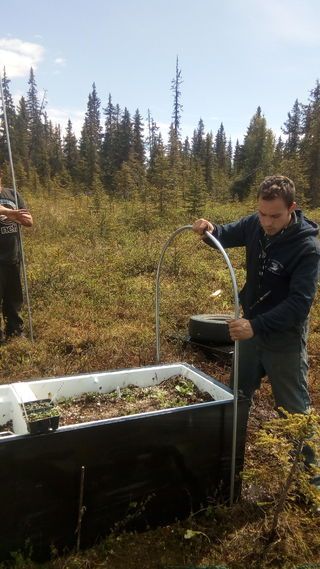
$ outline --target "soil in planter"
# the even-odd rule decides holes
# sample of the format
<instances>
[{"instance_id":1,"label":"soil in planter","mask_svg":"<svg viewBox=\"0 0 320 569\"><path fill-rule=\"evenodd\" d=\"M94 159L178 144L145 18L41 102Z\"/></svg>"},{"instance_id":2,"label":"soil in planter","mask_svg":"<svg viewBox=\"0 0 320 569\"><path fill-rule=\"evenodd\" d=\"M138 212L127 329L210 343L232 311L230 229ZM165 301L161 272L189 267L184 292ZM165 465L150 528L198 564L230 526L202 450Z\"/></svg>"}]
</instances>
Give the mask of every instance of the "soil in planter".
<instances>
[{"instance_id":1,"label":"soil in planter","mask_svg":"<svg viewBox=\"0 0 320 569\"><path fill-rule=\"evenodd\" d=\"M67 425L140 413L147 412L168 408L185 406L214 400L209 393L200 391L193 382L187 379L182 376L178 375L165 380L161 384L148 387L139 387L131 385L127 387L108 393L102 393L90 392L77 397L70 398L63 400L59 400L58 405L60 413L60 421L59 426Z\"/></svg>"},{"instance_id":2,"label":"soil in planter","mask_svg":"<svg viewBox=\"0 0 320 569\"><path fill-rule=\"evenodd\" d=\"M7 423L0 425L0 433L7 432L13 432L13 424L12 420L9 420Z\"/></svg>"}]
</instances>

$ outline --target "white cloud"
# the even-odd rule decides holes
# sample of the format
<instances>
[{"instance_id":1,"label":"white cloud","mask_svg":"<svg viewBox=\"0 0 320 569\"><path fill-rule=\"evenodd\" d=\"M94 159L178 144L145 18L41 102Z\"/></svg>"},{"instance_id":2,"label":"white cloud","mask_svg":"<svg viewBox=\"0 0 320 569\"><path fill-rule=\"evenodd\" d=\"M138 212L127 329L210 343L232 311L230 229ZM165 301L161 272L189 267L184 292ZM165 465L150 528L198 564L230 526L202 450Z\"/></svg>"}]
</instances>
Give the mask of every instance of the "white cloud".
<instances>
[{"instance_id":1,"label":"white cloud","mask_svg":"<svg viewBox=\"0 0 320 569\"><path fill-rule=\"evenodd\" d=\"M28 75L31 67L35 70L43 58L44 54L44 48L39 44L28 42L26 42L16 38L0 38L0 66L1 72L5 66L7 75L11 78L14 77L22 77Z\"/></svg>"},{"instance_id":2,"label":"white cloud","mask_svg":"<svg viewBox=\"0 0 320 569\"><path fill-rule=\"evenodd\" d=\"M59 66L63 66L62 67L66 65L66 60L64 58L58 57L54 60L55 65Z\"/></svg>"}]
</instances>

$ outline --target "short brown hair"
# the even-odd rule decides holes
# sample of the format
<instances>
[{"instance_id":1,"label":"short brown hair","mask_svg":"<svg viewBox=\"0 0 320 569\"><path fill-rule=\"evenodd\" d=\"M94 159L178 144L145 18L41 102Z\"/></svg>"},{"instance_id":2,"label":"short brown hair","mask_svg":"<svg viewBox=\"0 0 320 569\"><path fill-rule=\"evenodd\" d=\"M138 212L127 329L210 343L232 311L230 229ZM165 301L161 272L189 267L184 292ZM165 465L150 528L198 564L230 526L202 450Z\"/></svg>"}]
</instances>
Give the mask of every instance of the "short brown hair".
<instances>
[{"instance_id":1,"label":"short brown hair","mask_svg":"<svg viewBox=\"0 0 320 569\"><path fill-rule=\"evenodd\" d=\"M270 201L278 197L282 199L289 208L295 200L295 186L292 180L285 176L279 175L273 175L265 178L259 187L257 194L257 197L265 200Z\"/></svg>"}]
</instances>

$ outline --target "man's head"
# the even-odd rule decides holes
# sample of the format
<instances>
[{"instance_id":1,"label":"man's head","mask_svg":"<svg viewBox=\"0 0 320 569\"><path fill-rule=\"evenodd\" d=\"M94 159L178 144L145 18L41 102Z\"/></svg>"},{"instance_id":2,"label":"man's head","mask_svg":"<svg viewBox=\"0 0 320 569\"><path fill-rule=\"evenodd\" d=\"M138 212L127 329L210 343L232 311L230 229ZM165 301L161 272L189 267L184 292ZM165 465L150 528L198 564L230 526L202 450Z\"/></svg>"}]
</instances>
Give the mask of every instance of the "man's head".
<instances>
[{"instance_id":1,"label":"man's head","mask_svg":"<svg viewBox=\"0 0 320 569\"><path fill-rule=\"evenodd\" d=\"M276 234L289 225L292 213L296 206L295 197L295 187L293 181L284 176L276 175L274 176L268 176L261 184L257 192L258 202L258 211L260 223L266 234L271 236Z\"/></svg>"}]
</instances>

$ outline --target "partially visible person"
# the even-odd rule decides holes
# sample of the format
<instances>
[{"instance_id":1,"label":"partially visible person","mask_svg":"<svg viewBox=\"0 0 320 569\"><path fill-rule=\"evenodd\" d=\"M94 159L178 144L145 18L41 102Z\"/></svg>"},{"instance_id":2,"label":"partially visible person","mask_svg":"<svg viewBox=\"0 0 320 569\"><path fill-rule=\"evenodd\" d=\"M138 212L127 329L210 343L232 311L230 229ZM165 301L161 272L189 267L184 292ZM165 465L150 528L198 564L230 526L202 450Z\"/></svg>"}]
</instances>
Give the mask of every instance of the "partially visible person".
<instances>
[{"instance_id":1,"label":"partially visible person","mask_svg":"<svg viewBox=\"0 0 320 569\"><path fill-rule=\"evenodd\" d=\"M4 331L1 330L0 340L3 341L13 336L20 336L23 332L23 321L20 315L23 302L23 295L20 276L21 251L18 224L28 227L33 226L33 221L32 217L19 193L17 193L18 209L15 202L15 194L13 189L3 187L2 182L1 169L0 172L0 303L4 324Z\"/></svg>"}]
</instances>

